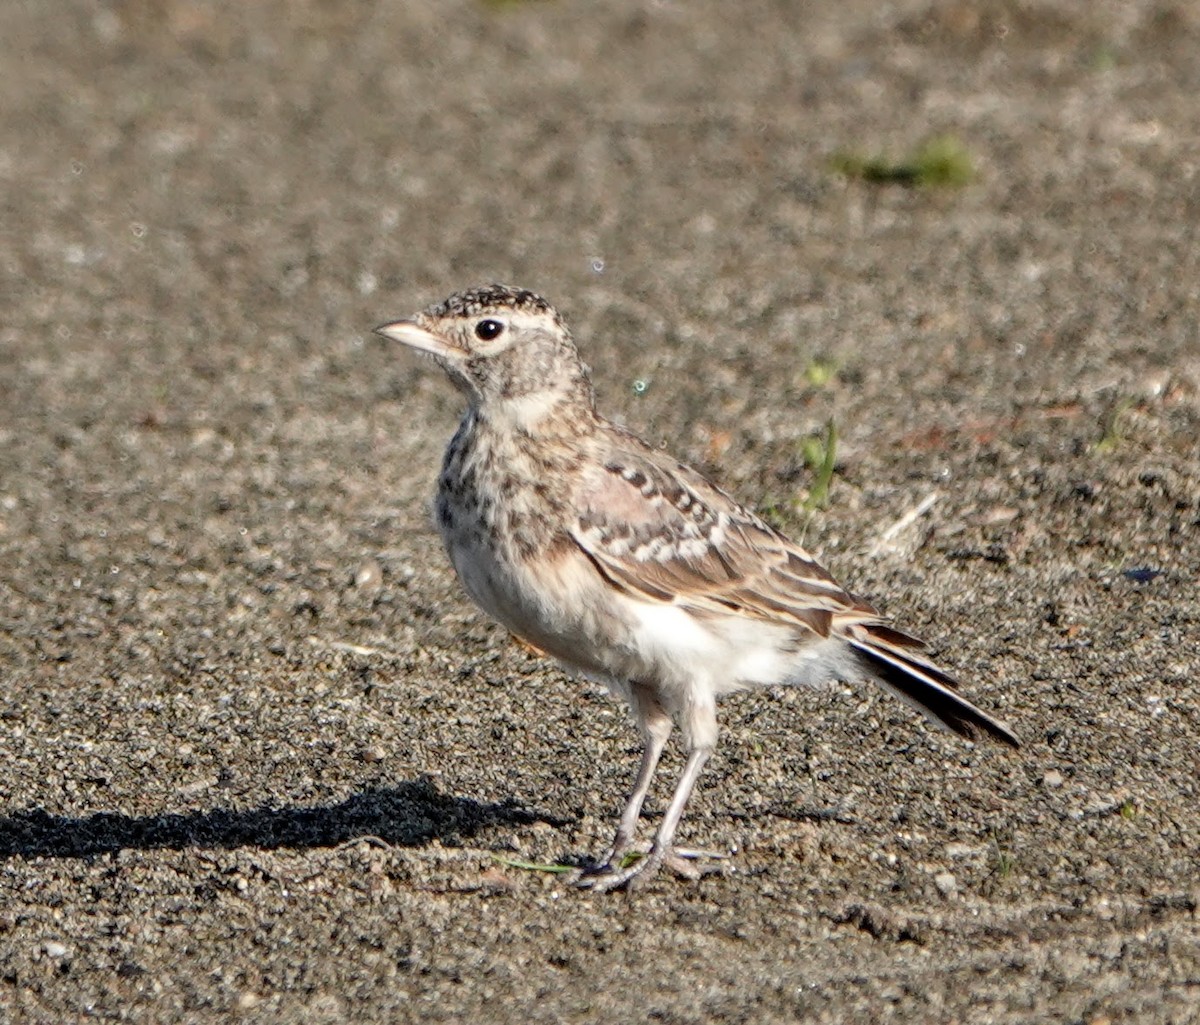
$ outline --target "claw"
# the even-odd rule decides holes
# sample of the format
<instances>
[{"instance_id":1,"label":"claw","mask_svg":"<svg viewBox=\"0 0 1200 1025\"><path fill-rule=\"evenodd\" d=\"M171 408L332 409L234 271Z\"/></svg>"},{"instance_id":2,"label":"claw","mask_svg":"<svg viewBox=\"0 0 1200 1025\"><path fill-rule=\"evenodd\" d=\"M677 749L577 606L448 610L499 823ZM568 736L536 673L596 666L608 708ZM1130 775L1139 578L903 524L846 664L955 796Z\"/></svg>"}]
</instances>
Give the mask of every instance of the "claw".
<instances>
[{"instance_id":1,"label":"claw","mask_svg":"<svg viewBox=\"0 0 1200 1025\"><path fill-rule=\"evenodd\" d=\"M721 852L676 848L667 851L651 848L649 853L625 864L608 859L587 868L581 869L563 878L570 885L600 894L620 889L630 890L642 888L663 866L685 880L694 881L719 871L717 867L697 865L697 859L725 859L731 855Z\"/></svg>"},{"instance_id":2,"label":"claw","mask_svg":"<svg viewBox=\"0 0 1200 1025\"><path fill-rule=\"evenodd\" d=\"M641 858L624 867L608 864L600 866L595 871L587 871L573 881L573 885L597 893L605 893L619 889L631 889L649 880L656 872L662 860L652 854L648 857Z\"/></svg>"},{"instance_id":3,"label":"claw","mask_svg":"<svg viewBox=\"0 0 1200 1025\"><path fill-rule=\"evenodd\" d=\"M664 856L661 863L682 878L689 881L695 881L701 878L705 873L701 868L692 861L673 851Z\"/></svg>"}]
</instances>

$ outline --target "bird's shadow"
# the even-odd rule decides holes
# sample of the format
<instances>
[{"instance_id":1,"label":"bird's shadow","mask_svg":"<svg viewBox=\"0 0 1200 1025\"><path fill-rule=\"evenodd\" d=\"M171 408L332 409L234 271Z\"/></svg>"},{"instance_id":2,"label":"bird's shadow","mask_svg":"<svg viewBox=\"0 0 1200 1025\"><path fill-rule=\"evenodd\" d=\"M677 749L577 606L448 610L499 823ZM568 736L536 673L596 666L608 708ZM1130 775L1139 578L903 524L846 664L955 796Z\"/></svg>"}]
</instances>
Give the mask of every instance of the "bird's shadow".
<instances>
[{"instance_id":1,"label":"bird's shadow","mask_svg":"<svg viewBox=\"0 0 1200 1025\"><path fill-rule=\"evenodd\" d=\"M550 816L526 809L514 800L486 803L441 793L429 779L421 778L390 787L368 789L336 805L279 807L263 806L246 810L215 809L210 811L132 816L110 811L76 817L50 814L40 809L28 809L0 816L0 859L45 857L84 858L126 849L142 850L203 848L230 849L246 846L297 849L331 847L368 835L396 846L419 847L436 839L455 845L492 826L540 823L564 824Z\"/></svg>"}]
</instances>

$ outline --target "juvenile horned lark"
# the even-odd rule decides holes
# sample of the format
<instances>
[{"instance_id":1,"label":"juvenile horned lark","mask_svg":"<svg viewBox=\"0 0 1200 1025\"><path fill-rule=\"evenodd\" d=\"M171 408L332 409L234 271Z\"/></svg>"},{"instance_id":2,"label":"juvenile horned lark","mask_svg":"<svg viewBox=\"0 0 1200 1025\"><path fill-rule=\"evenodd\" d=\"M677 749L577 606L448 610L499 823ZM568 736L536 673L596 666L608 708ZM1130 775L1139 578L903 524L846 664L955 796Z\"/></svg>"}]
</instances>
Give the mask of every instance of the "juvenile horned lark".
<instances>
[{"instance_id":1,"label":"juvenile horned lark","mask_svg":"<svg viewBox=\"0 0 1200 1025\"><path fill-rule=\"evenodd\" d=\"M640 766L609 851L576 881L603 891L648 878L665 862L683 870L671 846L684 808L717 739L716 701L726 694L757 687L871 679L964 738L987 736L1017 747L1013 732L956 693L956 681L921 654L921 642L893 628L870 604L844 590L812 556L693 470L605 419L595 408L592 386L563 319L544 299L527 290L495 285L460 292L416 315L379 327L378 333L432 356L466 397L468 408L445 454L435 505L437 525L460 581L477 604L519 638L626 700L645 740ZM688 757L647 857L626 864L644 800L674 722L680 725Z\"/></svg>"}]
</instances>

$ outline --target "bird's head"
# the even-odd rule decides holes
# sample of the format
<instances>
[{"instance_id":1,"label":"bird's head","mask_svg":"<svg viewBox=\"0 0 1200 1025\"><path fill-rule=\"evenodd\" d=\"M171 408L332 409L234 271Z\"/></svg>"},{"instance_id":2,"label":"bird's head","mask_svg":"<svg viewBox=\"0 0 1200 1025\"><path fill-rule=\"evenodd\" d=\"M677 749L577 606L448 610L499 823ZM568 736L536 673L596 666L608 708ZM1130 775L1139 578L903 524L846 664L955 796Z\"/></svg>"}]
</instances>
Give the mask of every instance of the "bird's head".
<instances>
[{"instance_id":1,"label":"bird's head","mask_svg":"<svg viewBox=\"0 0 1200 1025\"><path fill-rule=\"evenodd\" d=\"M581 363L570 334L560 315L549 303L531 291L502 285L490 285L459 292L411 317L380 326L376 333L432 356L477 409L498 412L505 408L520 420L528 420L562 402L584 401L590 408L591 390L586 367Z\"/></svg>"}]
</instances>

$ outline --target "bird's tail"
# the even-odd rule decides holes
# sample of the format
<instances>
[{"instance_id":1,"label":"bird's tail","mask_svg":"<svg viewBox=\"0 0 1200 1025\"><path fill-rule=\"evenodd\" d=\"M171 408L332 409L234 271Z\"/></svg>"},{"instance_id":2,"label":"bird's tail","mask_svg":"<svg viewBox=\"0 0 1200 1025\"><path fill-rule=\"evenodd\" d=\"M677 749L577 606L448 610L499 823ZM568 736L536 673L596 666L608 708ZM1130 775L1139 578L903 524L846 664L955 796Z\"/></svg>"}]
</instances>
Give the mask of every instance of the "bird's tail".
<instances>
[{"instance_id":1,"label":"bird's tail","mask_svg":"<svg viewBox=\"0 0 1200 1025\"><path fill-rule=\"evenodd\" d=\"M986 714L957 693L958 682L919 653L921 642L882 623L862 622L847 627L847 639L864 671L874 680L942 726L964 737L977 739L985 735L1016 748L1020 744L1015 734L1004 724Z\"/></svg>"}]
</instances>

